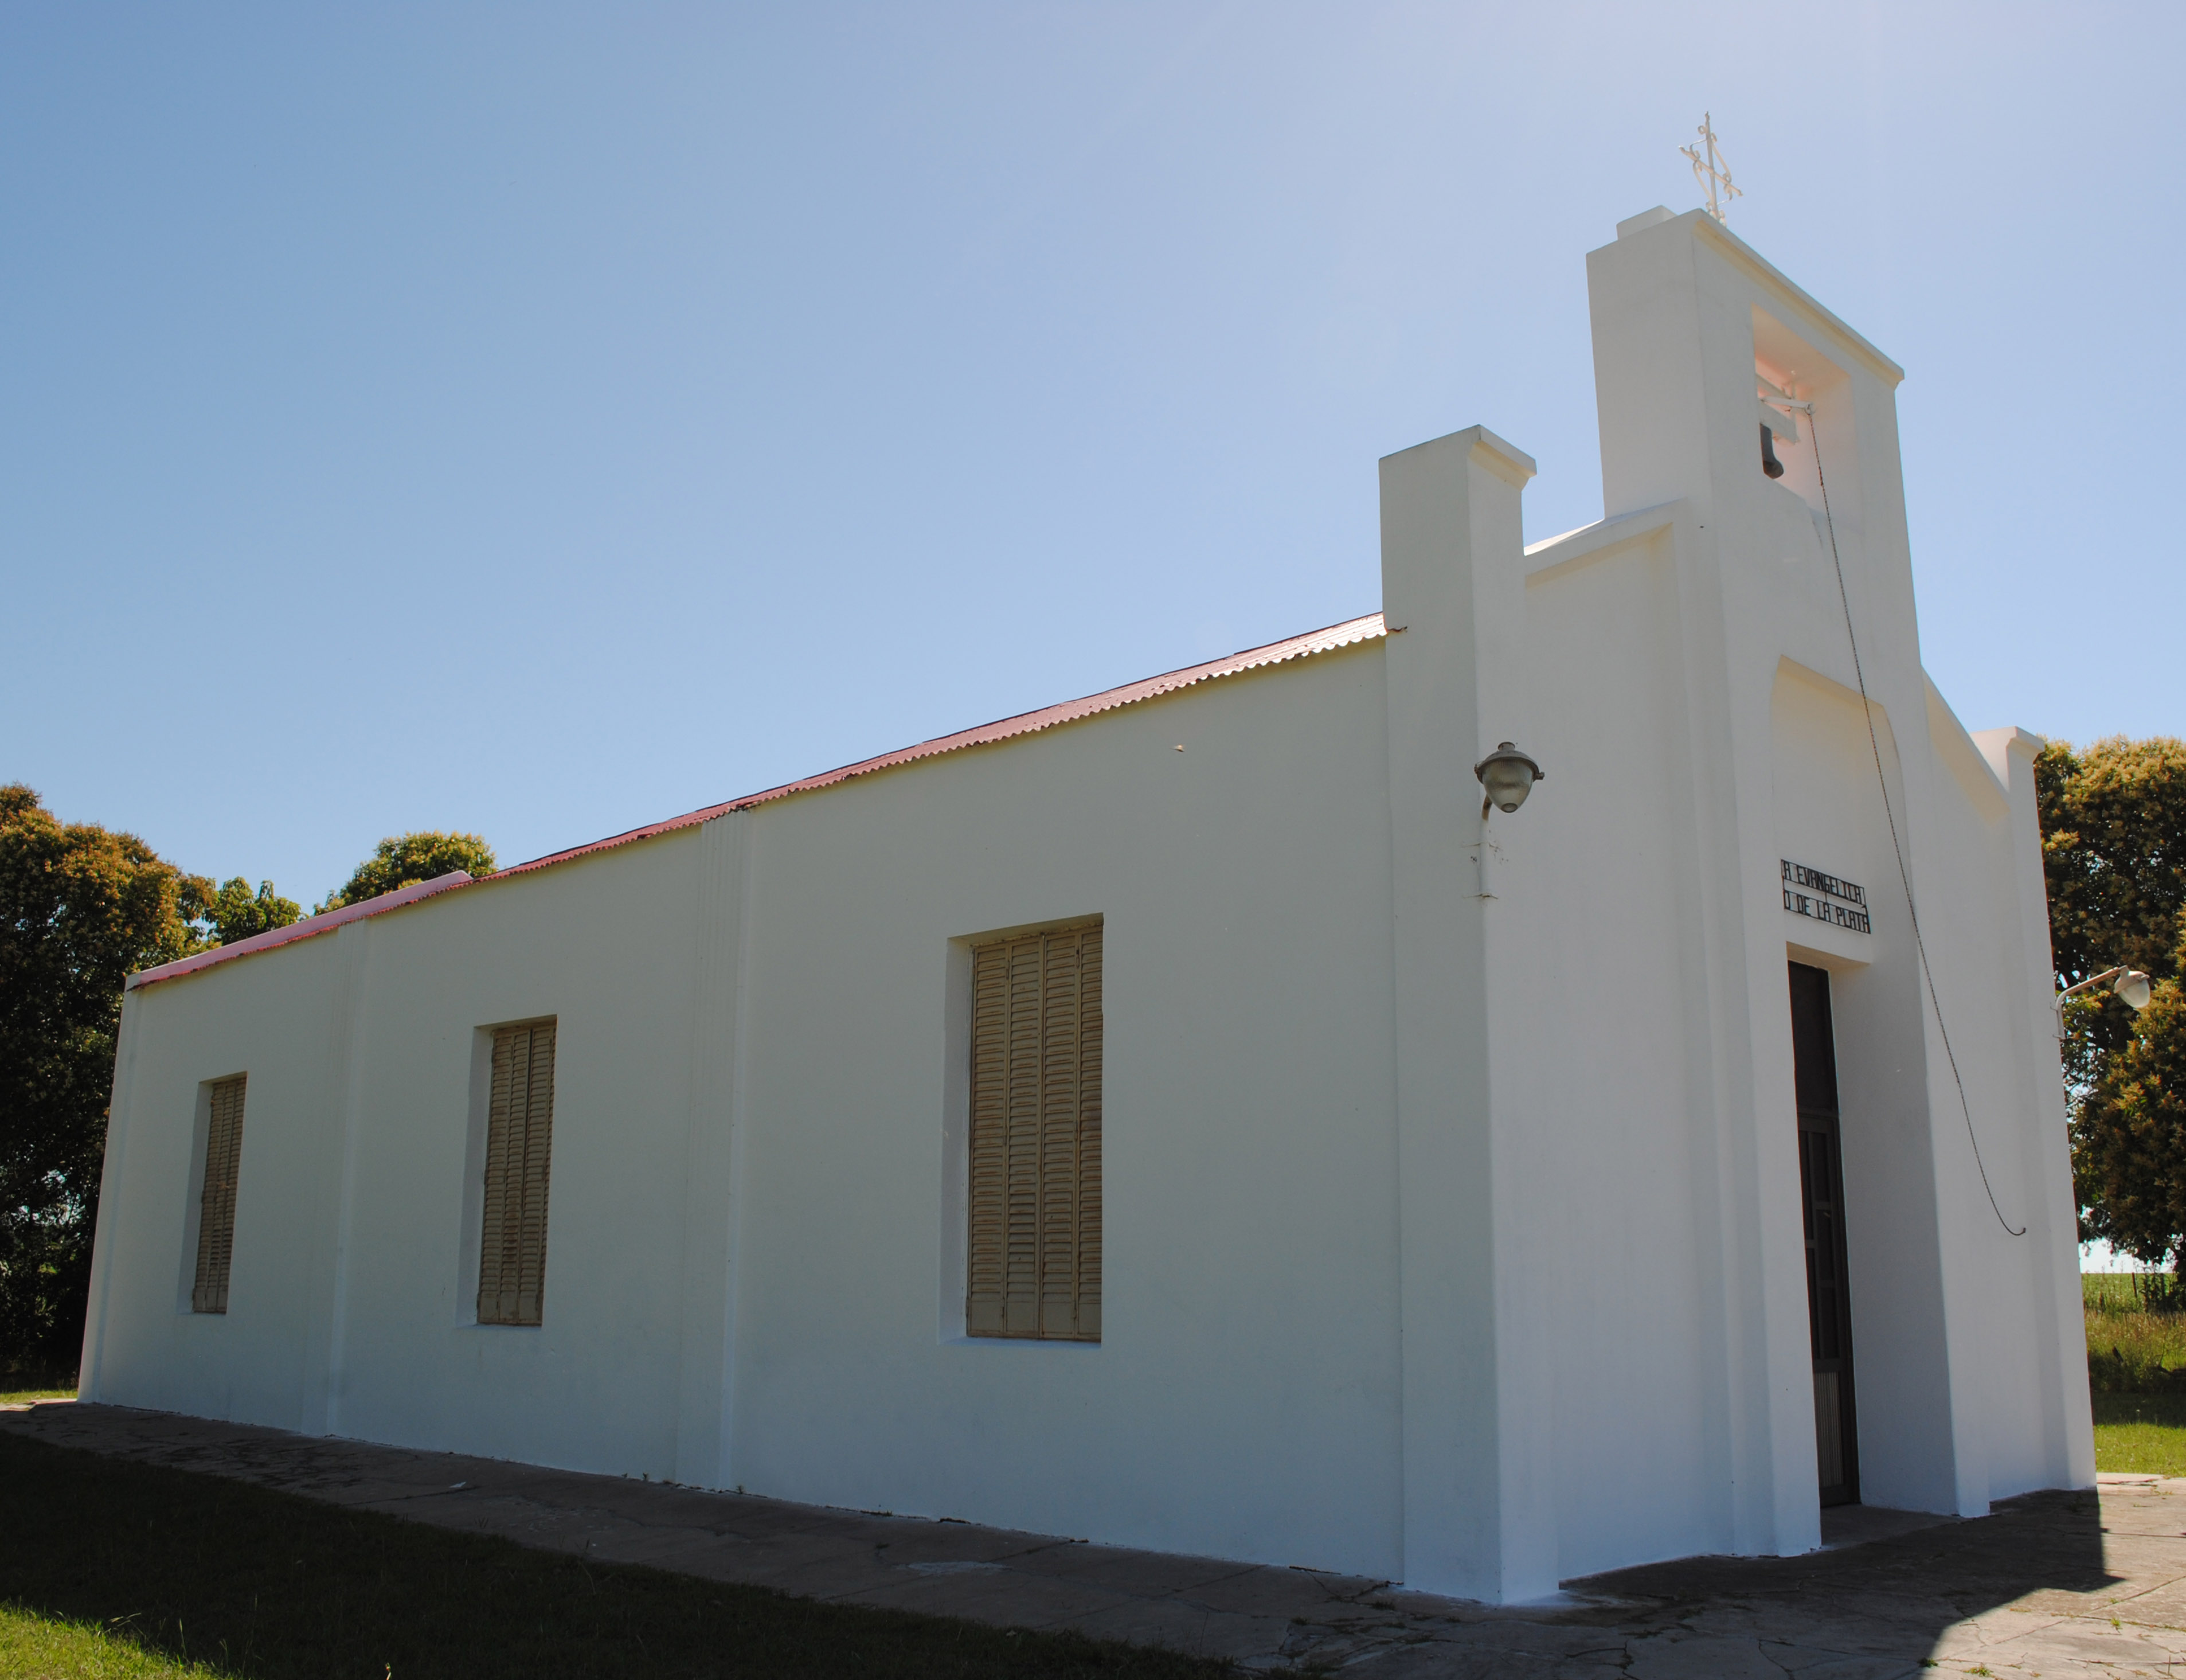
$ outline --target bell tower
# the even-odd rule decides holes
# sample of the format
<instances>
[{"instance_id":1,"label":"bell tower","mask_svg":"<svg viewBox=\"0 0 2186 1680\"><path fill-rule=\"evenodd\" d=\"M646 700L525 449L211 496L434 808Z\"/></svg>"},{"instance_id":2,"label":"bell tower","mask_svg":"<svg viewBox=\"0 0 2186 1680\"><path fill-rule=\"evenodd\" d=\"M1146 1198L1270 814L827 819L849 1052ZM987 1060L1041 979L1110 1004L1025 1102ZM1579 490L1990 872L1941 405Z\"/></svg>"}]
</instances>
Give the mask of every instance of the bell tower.
<instances>
[{"instance_id":1,"label":"bell tower","mask_svg":"<svg viewBox=\"0 0 2186 1680\"><path fill-rule=\"evenodd\" d=\"M1953 821L1932 744L1936 705L1920 662L1895 406L1899 367L1702 209L1676 216L1659 208L1628 219L1588 261L1605 506L1610 521L1657 508L1679 528L1676 609L1694 756L1713 791L1696 803L1692 843L1712 859L1702 884L1711 982L1737 1004L1708 1025L1712 1058L1729 1070L1724 1120L1741 1182L1724 1230L1735 1530L1739 1549L1795 1550L1809 1542L1833 1449L1819 1391L1825 1350L1810 1323L1808 1258L1800 1250L1802 1142L1785 964L1828 963L1841 1103L1842 1198L1858 1379L1858 1489L1876 1503L1969 1514L1987 1509L1987 1472L1970 1409L1979 1386L1978 1279L1954 1257L1987 1240L1965 1188L1974 1173L1914 914L1952 900ZM1784 860L1815 861L1872 889L1872 927L1831 941L1781 908ZM1947 983L1944 1001L1963 1021L1976 992Z\"/></svg>"},{"instance_id":2,"label":"bell tower","mask_svg":"<svg viewBox=\"0 0 2186 1680\"><path fill-rule=\"evenodd\" d=\"M1659 207L1620 222L1617 240L1589 254L1588 263L1605 503L1608 518L1686 497L1726 519L1780 503L1762 492L1771 485L1791 490L1819 514L1825 484L1834 519L1903 555L1905 538L1893 396L1903 371L1702 210L1676 216Z\"/></svg>"}]
</instances>

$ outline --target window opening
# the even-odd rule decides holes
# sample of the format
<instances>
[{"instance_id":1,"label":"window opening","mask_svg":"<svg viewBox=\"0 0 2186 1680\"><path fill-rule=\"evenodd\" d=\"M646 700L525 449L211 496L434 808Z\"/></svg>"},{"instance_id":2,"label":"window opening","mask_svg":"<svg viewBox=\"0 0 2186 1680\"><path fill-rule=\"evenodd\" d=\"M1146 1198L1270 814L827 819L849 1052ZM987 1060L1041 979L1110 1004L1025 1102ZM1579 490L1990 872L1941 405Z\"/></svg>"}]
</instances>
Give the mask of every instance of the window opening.
<instances>
[{"instance_id":1,"label":"window opening","mask_svg":"<svg viewBox=\"0 0 2186 1680\"><path fill-rule=\"evenodd\" d=\"M197 1261L191 1303L193 1312L222 1314L227 1311L234 1222L247 1076L240 1075L210 1084L210 1113L202 1184Z\"/></svg>"},{"instance_id":2,"label":"window opening","mask_svg":"<svg viewBox=\"0 0 2186 1680\"><path fill-rule=\"evenodd\" d=\"M494 1036L482 1209L478 1323L535 1327L541 1323L552 1114L556 1022L549 1020L496 1029Z\"/></svg>"},{"instance_id":3,"label":"window opening","mask_svg":"<svg viewBox=\"0 0 2186 1680\"><path fill-rule=\"evenodd\" d=\"M1101 1325L1101 1196L1102 928L1097 924L1036 932L973 946L967 1330L972 1335L1098 1341Z\"/></svg>"}]
</instances>

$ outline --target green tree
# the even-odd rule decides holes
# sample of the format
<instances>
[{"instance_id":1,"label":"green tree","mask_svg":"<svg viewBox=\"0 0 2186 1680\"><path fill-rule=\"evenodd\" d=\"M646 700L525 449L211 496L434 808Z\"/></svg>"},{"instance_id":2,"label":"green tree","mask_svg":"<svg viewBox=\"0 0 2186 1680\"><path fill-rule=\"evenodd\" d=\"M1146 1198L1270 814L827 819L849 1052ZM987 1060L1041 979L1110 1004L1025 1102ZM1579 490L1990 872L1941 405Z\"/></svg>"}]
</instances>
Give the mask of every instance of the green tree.
<instances>
[{"instance_id":1,"label":"green tree","mask_svg":"<svg viewBox=\"0 0 2186 1680\"><path fill-rule=\"evenodd\" d=\"M2121 1048L2103 1057L2095 1081L2081 1099L2073 1126L2076 1181L2083 1205L2082 1225L2146 1263L2177 1262L2186 1241L2186 984L2176 971L2186 958L2186 935L2172 956L2174 975L2158 984Z\"/></svg>"},{"instance_id":2,"label":"green tree","mask_svg":"<svg viewBox=\"0 0 2186 1680\"><path fill-rule=\"evenodd\" d=\"M25 785L0 786L0 1363L31 1362L72 1369L80 1342L123 982L129 972L203 949L212 885L162 861L140 839L89 824L60 823Z\"/></svg>"},{"instance_id":3,"label":"green tree","mask_svg":"<svg viewBox=\"0 0 2186 1680\"><path fill-rule=\"evenodd\" d=\"M2176 1001L2186 935L2186 743L2168 737L2134 741L2112 737L2077 753L2067 743L2053 743L2037 758L2036 771L2056 976L2060 988L2122 964L2145 970L2159 982L2155 1003L2140 1016L2107 992L2077 998L2066 1006L2065 1075L2071 1095L2074 1166L2082 1238L2103 1238L2152 1263L2186 1249L2186 1196L2166 1187L2186 1187L2186 1131L2168 1121L2179 1090L2174 1074L2182 1013Z\"/></svg>"},{"instance_id":4,"label":"green tree","mask_svg":"<svg viewBox=\"0 0 2186 1680\"><path fill-rule=\"evenodd\" d=\"M321 912L360 902L459 869L476 877L492 874L496 867L494 854L481 837L473 834L420 831L384 839L377 845L372 856L358 865L347 883L317 907Z\"/></svg>"},{"instance_id":5,"label":"green tree","mask_svg":"<svg viewBox=\"0 0 2186 1680\"><path fill-rule=\"evenodd\" d=\"M271 881L261 881L255 896L244 879L238 876L222 883L204 909L201 918L216 944L226 946L263 932L294 924L304 913L298 903L276 894Z\"/></svg>"}]
</instances>

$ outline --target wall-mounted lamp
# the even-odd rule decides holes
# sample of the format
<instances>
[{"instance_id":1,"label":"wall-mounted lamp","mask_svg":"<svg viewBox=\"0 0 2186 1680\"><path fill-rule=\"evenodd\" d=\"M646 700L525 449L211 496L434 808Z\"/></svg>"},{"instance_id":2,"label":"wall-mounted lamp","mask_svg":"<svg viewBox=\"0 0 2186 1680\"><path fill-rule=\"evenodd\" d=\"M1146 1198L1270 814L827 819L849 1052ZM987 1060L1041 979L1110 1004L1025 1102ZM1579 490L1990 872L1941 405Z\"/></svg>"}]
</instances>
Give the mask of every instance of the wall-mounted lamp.
<instances>
[{"instance_id":1,"label":"wall-mounted lamp","mask_svg":"<svg viewBox=\"0 0 2186 1680\"><path fill-rule=\"evenodd\" d=\"M1486 790L1481 814L1484 823L1493 806L1511 814L1524 803L1534 783L1544 778L1544 773L1530 756L1516 749L1513 743L1506 740L1475 766L1475 774Z\"/></svg>"},{"instance_id":2,"label":"wall-mounted lamp","mask_svg":"<svg viewBox=\"0 0 2186 1680\"><path fill-rule=\"evenodd\" d=\"M2060 1005L2070 997L2105 987L2137 1012L2149 1008L2151 998L2151 979L2148 974L2126 966L2118 966L2095 975L2059 992L2054 1001L2058 1016L2058 1035L2061 1042L2065 1037Z\"/></svg>"}]
</instances>

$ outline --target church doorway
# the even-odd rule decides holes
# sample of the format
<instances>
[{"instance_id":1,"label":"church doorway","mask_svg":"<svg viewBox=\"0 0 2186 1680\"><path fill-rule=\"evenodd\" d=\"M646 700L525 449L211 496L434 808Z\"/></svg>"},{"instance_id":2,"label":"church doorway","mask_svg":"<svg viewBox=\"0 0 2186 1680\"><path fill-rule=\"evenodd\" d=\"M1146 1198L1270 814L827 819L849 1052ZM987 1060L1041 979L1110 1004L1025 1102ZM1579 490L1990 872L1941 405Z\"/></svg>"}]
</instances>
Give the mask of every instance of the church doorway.
<instances>
[{"instance_id":1,"label":"church doorway","mask_svg":"<svg viewBox=\"0 0 2186 1680\"><path fill-rule=\"evenodd\" d=\"M1794 961L1789 964L1800 1167L1820 1502L1824 1507L1858 1502L1858 1460L1850 1311L1847 1289L1837 1085L1828 971Z\"/></svg>"}]
</instances>

